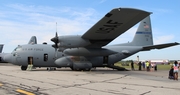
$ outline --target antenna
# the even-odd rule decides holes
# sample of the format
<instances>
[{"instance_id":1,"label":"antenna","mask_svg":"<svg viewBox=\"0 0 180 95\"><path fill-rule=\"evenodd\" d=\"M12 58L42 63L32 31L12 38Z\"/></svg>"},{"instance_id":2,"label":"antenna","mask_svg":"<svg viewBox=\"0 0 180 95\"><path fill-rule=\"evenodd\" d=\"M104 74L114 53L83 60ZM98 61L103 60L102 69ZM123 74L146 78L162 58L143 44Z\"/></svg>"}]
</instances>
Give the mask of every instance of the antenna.
<instances>
[{"instance_id":1,"label":"antenna","mask_svg":"<svg viewBox=\"0 0 180 95\"><path fill-rule=\"evenodd\" d=\"M57 21L56 23L56 33L57 31Z\"/></svg>"}]
</instances>

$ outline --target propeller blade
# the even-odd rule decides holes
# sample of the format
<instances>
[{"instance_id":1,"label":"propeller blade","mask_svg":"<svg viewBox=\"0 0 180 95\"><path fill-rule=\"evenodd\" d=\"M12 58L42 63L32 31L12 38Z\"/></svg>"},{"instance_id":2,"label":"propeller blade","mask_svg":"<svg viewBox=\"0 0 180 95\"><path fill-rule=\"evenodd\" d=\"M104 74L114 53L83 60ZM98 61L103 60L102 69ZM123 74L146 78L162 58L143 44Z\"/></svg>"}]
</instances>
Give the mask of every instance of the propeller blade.
<instances>
[{"instance_id":1,"label":"propeller blade","mask_svg":"<svg viewBox=\"0 0 180 95\"><path fill-rule=\"evenodd\" d=\"M55 37L54 37L50 40L56 44L54 44L51 46L55 48L55 58L57 58L58 48L59 48L58 43L60 44L60 42L58 38L57 27L57 21L56 24L56 32Z\"/></svg>"},{"instance_id":2,"label":"propeller blade","mask_svg":"<svg viewBox=\"0 0 180 95\"><path fill-rule=\"evenodd\" d=\"M50 40L56 44L54 44L51 46L55 48L55 55L54 53L55 58L57 58L58 48L59 48L58 45L59 41L57 32L56 31L55 37L54 37Z\"/></svg>"},{"instance_id":3,"label":"propeller blade","mask_svg":"<svg viewBox=\"0 0 180 95\"><path fill-rule=\"evenodd\" d=\"M52 47L57 48L58 48L58 45L59 41L57 32L56 31L55 37L54 37L50 40L56 44L52 45Z\"/></svg>"}]
</instances>

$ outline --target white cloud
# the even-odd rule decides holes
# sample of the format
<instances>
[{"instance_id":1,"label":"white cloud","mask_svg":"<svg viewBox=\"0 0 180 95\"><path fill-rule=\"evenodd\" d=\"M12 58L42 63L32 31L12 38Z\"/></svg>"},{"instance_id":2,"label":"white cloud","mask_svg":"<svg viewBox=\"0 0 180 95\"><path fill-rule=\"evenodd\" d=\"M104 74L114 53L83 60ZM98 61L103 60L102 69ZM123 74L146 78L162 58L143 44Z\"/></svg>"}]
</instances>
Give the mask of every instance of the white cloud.
<instances>
[{"instance_id":1,"label":"white cloud","mask_svg":"<svg viewBox=\"0 0 180 95\"><path fill-rule=\"evenodd\" d=\"M100 0L101 1L98 3L103 3L107 1L108 0Z\"/></svg>"},{"instance_id":2,"label":"white cloud","mask_svg":"<svg viewBox=\"0 0 180 95\"><path fill-rule=\"evenodd\" d=\"M1 33L0 37L1 39L0 43L5 43L6 48L4 48L4 52L8 52L13 50L11 49L14 48L19 44L26 44L29 40L31 36L37 36L38 42L39 43L45 42L52 43L50 40L55 35L56 29L56 21L57 23L57 30L59 35L75 35L80 34L78 35L85 33L94 23L98 21L97 17L95 17L99 14L94 9L90 8L84 9L80 9L67 7L55 8L40 6L28 6L21 4L11 4L13 5L8 5L6 9L12 10L14 11L3 10L5 11L1 10L0 13L6 15L6 17L1 16L0 19L0 27Z\"/></svg>"},{"instance_id":3,"label":"white cloud","mask_svg":"<svg viewBox=\"0 0 180 95\"><path fill-rule=\"evenodd\" d=\"M154 44L161 44L170 42L174 37L174 35L162 35L164 36L158 36L157 38L157 35L155 39L154 37Z\"/></svg>"},{"instance_id":4,"label":"white cloud","mask_svg":"<svg viewBox=\"0 0 180 95\"><path fill-rule=\"evenodd\" d=\"M175 40L174 37L175 39L175 35L170 32L167 32L166 34L166 30L160 29L162 30L160 30L156 28L151 27L154 29L152 29L153 31L153 38L154 44L161 44L166 43L170 43ZM163 32L162 33L162 31L163 31Z\"/></svg>"},{"instance_id":5,"label":"white cloud","mask_svg":"<svg viewBox=\"0 0 180 95\"><path fill-rule=\"evenodd\" d=\"M134 36L135 36L135 32L137 31L137 27L133 27L131 28L127 31L118 37L110 43L108 44L110 45L124 43L131 42L132 41Z\"/></svg>"},{"instance_id":6,"label":"white cloud","mask_svg":"<svg viewBox=\"0 0 180 95\"><path fill-rule=\"evenodd\" d=\"M171 13L172 11L173 10L165 9L154 9L154 12L157 13Z\"/></svg>"}]
</instances>

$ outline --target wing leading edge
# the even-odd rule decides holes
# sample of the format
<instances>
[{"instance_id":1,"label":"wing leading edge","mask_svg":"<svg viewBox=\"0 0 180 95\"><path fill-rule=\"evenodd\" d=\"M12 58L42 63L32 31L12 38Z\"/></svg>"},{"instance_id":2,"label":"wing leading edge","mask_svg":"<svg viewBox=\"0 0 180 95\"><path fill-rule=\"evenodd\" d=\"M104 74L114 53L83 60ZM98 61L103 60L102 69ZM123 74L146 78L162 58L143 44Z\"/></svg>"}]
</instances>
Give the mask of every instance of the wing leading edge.
<instances>
[{"instance_id":1,"label":"wing leading edge","mask_svg":"<svg viewBox=\"0 0 180 95\"><path fill-rule=\"evenodd\" d=\"M157 45L147 46L143 47L143 50L141 51L145 51L153 49L160 49L169 47L177 45L180 45L179 43L175 42L176 43L172 43L162 44Z\"/></svg>"},{"instance_id":2,"label":"wing leading edge","mask_svg":"<svg viewBox=\"0 0 180 95\"><path fill-rule=\"evenodd\" d=\"M108 13L99 21L93 26L84 34L82 36L83 39L88 39L92 44L88 47L101 47L106 45L116 38L117 37L129 29L143 19L151 14L150 12L145 11L137 9L129 8L117 8L112 10Z\"/></svg>"}]
</instances>

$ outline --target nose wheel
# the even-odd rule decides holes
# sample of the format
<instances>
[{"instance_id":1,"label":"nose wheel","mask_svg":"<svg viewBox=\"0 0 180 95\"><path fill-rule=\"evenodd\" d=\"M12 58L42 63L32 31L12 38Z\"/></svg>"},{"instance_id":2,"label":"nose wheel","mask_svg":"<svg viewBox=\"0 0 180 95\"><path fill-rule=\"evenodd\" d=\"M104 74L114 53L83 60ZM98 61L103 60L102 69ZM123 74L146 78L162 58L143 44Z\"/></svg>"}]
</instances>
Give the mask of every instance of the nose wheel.
<instances>
[{"instance_id":1,"label":"nose wheel","mask_svg":"<svg viewBox=\"0 0 180 95\"><path fill-rule=\"evenodd\" d=\"M25 71L26 69L27 71L27 66L21 66L21 70Z\"/></svg>"}]
</instances>

